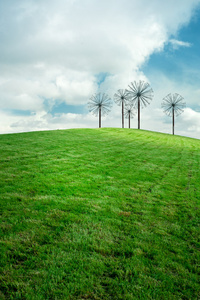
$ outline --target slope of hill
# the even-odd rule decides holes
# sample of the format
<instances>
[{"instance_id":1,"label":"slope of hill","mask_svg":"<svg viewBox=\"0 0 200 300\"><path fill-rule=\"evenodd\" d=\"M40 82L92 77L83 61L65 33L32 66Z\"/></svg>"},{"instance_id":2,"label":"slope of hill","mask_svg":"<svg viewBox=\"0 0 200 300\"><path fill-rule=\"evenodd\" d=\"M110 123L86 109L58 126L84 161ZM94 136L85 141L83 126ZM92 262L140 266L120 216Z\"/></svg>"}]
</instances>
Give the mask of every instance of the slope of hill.
<instances>
[{"instance_id":1,"label":"slope of hill","mask_svg":"<svg viewBox=\"0 0 200 300\"><path fill-rule=\"evenodd\" d=\"M200 140L139 130L119 129L77 129L4 135L0 135L0 204L1 208L0 221L1 238L0 265L0 299L138 299L198 299L200 287L199 280L199 227L200 177Z\"/></svg>"}]
</instances>

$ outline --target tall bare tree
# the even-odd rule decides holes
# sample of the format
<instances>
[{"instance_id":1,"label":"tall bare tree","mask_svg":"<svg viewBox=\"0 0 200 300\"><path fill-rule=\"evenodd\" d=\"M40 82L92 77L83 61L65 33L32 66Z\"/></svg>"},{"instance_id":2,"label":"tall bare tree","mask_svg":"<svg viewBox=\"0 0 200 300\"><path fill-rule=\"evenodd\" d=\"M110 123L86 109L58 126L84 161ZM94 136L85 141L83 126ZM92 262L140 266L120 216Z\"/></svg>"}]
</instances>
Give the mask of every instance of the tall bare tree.
<instances>
[{"instance_id":1,"label":"tall bare tree","mask_svg":"<svg viewBox=\"0 0 200 300\"><path fill-rule=\"evenodd\" d=\"M107 94L103 93L97 93L90 97L88 104L89 111L93 113L96 116L100 115L99 116L99 128L101 128L101 118L102 116L107 114L110 112L112 105L112 101Z\"/></svg>"},{"instance_id":2,"label":"tall bare tree","mask_svg":"<svg viewBox=\"0 0 200 300\"><path fill-rule=\"evenodd\" d=\"M129 119L128 120L129 127L130 129L130 119L134 117L135 113L135 110L133 105L129 104L125 106L125 118Z\"/></svg>"},{"instance_id":3,"label":"tall bare tree","mask_svg":"<svg viewBox=\"0 0 200 300\"><path fill-rule=\"evenodd\" d=\"M184 98L180 95L178 93L170 94L163 98L163 102L162 102L161 106L164 110L164 111L168 116L172 117L172 134L174 135L175 120L175 116L177 116L181 114L184 110L183 109L185 108L186 104L183 100Z\"/></svg>"},{"instance_id":4,"label":"tall bare tree","mask_svg":"<svg viewBox=\"0 0 200 300\"><path fill-rule=\"evenodd\" d=\"M137 82L135 81L129 85L129 89L127 90L129 101L131 101L134 106L138 111L138 129L140 129L140 109L142 105L142 108L147 106L149 104L153 97L153 91L149 84L147 82L141 81Z\"/></svg>"},{"instance_id":5,"label":"tall bare tree","mask_svg":"<svg viewBox=\"0 0 200 300\"><path fill-rule=\"evenodd\" d=\"M114 94L114 100L117 105L121 105L122 107L122 128L124 128L124 104L125 106L127 99L128 101L128 97L127 90L120 89L117 91L118 92Z\"/></svg>"}]
</instances>

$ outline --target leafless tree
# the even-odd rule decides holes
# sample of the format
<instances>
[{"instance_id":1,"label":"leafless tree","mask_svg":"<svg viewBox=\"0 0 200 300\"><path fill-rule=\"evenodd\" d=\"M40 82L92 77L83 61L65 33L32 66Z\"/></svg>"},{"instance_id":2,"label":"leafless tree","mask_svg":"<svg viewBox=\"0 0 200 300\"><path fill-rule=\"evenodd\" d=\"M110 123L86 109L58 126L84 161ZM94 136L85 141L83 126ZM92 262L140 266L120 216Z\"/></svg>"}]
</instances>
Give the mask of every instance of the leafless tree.
<instances>
[{"instance_id":1,"label":"leafless tree","mask_svg":"<svg viewBox=\"0 0 200 300\"><path fill-rule=\"evenodd\" d=\"M171 117L172 115L172 133L174 136L175 115L176 116L177 116L181 114L184 110L183 109L185 108L186 104L183 100L184 98L180 95L176 93L172 94L170 92L165 98L164 96L163 101L161 105L161 106L164 110L164 111L167 115Z\"/></svg>"},{"instance_id":2,"label":"leafless tree","mask_svg":"<svg viewBox=\"0 0 200 300\"><path fill-rule=\"evenodd\" d=\"M122 107L122 128L124 128L124 105L125 105L127 100L128 100L127 94L127 90L120 89L117 91L118 92L114 94L114 100L117 105L121 105Z\"/></svg>"},{"instance_id":3,"label":"leafless tree","mask_svg":"<svg viewBox=\"0 0 200 300\"><path fill-rule=\"evenodd\" d=\"M90 97L88 104L89 111L93 113L96 116L100 115L99 116L99 128L101 128L101 116L108 114L110 112L112 105L112 101L107 94L103 93L97 93Z\"/></svg>"},{"instance_id":4,"label":"leafless tree","mask_svg":"<svg viewBox=\"0 0 200 300\"><path fill-rule=\"evenodd\" d=\"M125 107L125 118L129 119L128 120L129 127L130 129L130 119L134 117L135 113L135 110L133 105L131 104L127 104Z\"/></svg>"},{"instance_id":5,"label":"leafless tree","mask_svg":"<svg viewBox=\"0 0 200 300\"><path fill-rule=\"evenodd\" d=\"M135 81L129 85L129 89L127 91L129 100L138 111L138 129L140 129L140 108L142 105L142 108L147 106L149 104L153 97L153 90L151 89L149 84L143 81L140 81L138 82Z\"/></svg>"}]
</instances>

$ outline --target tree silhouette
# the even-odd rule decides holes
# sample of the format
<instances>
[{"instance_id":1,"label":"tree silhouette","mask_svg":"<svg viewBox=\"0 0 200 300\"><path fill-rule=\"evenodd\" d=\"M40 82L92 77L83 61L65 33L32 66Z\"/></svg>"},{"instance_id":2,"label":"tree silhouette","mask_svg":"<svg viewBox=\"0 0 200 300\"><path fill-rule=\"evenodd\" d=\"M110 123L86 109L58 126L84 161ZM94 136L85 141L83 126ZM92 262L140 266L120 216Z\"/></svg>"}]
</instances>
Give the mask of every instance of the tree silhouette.
<instances>
[{"instance_id":1,"label":"tree silhouette","mask_svg":"<svg viewBox=\"0 0 200 300\"><path fill-rule=\"evenodd\" d=\"M182 109L185 108L186 104L183 100L184 98L180 95L176 93L172 94L170 92L165 98L164 96L163 101L161 105L161 106L164 110L164 111L168 116L172 116L172 133L174 136L174 129L175 119L175 115L177 116L181 114L184 110Z\"/></svg>"},{"instance_id":2,"label":"tree silhouette","mask_svg":"<svg viewBox=\"0 0 200 300\"><path fill-rule=\"evenodd\" d=\"M130 119L134 117L135 113L135 110L133 105L131 104L127 104L125 107L125 118L127 118L129 122L129 129L130 127Z\"/></svg>"},{"instance_id":3,"label":"tree silhouette","mask_svg":"<svg viewBox=\"0 0 200 300\"><path fill-rule=\"evenodd\" d=\"M122 128L124 128L124 105L128 99L127 96L128 96L127 91L127 90L120 89L117 91L118 92L114 94L114 100L117 105L121 105L122 107Z\"/></svg>"},{"instance_id":4,"label":"tree silhouette","mask_svg":"<svg viewBox=\"0 0 200 300\"><path fill-rule=\"evenodd\" d=\"M99 116L99 128L101 128L101 116L104 115L108 114L110 112L112 105L112 101L107 94L103 93L97 93L90 97L88 104L89 111L93 113L96 116L100 115Z\"/></svg>"},{"instance_id":5,"label":"tree silhouette","mask_svg":"<svg viewBox=\"0 0 200 300\"><path fill-rule=\"evenodd\" d=\"M129 89L127 90L128 94L129 101L131 101L136 109L138 110L138 129L140 129L140 108L142 105L142 108L147 106L149 104L153 97L153 90L151 89L149 84L143 81L135 82L135 81L129 85Z\"/></svg>"}]
</instances>

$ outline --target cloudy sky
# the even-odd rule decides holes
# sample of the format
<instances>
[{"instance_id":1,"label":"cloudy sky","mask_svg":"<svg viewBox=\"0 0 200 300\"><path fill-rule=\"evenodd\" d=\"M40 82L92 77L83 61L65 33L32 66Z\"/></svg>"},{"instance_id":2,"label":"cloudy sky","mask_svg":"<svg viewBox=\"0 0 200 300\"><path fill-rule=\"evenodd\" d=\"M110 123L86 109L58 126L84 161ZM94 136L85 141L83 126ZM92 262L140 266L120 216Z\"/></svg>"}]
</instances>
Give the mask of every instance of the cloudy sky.
<instances>
[{"instance_id":1,"label":"cloudy sky","mask_svg":"<svg viewBox=\"0 0 200 300\"><path fill-rule=\"evenodd\" d=\"M141 80L148 81L154 91L154 98L150 105L141 111L141 129L171 133L171 118L165 115L161 107L162 100L168 93L177 93L184 97L187 106L183 113L175 119L175 133L189 137L200 138L200 57L199 53L200 45L200 0L171 0L165 1L155 0L24 0L0 0L0 133L10 133L39 130L46 130L72 128L98 128L98 118L88 112L87 103L90 97L97 92L107 93L112 99L115 92L119 89L126 89L131 82ZM121 127L121 108L114 103L111 113L102 119L102 127ZM137 128L137 116L131 120L131 128ZM126 119L125 126L129 125Z\"/></svg>"}]
</instances>

